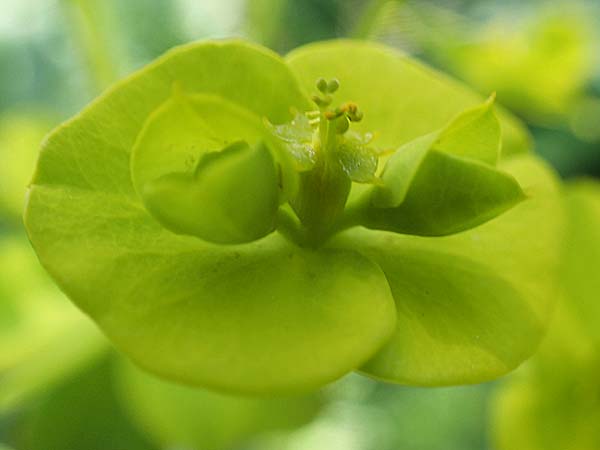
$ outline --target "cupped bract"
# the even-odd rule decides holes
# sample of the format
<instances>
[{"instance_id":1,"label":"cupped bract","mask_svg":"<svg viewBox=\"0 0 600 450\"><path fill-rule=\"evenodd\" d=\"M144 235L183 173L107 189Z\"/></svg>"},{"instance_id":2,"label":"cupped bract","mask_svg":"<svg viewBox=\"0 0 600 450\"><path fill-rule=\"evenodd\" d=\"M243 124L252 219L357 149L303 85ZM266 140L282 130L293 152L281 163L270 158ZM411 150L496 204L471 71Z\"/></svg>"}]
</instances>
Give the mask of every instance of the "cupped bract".
<instances>
[{"instance_id":1,"label":"cupped bract","mask_svg":"<svg viewBox=\"0 0 600 450\"><path fill-rule=\"evenodd\" d=\"M76 117L57 129L44 144L30 189L25 217L29 235L43 265L75 303L94 319L115 344L141 366L169 379L232 391L259 393L313 389L369 362L363 370L386 380L430 385L470 382L493 378L511 369L533 352L550 299L556 247L560 232L560 214L553 175L530 155L497 164L501 136L491 106L465 88L384 47L360 42L342 41L314 44L294 52L285 61L265 49L239 41L203 42L177 48L108 91ZM418 206L411 210L403 200L392 206L413 214L435 206L445 215L443 232L423 232L436 218L413 229L401 225L406 216L390 214L384 226L356 227L335 236L345 228L366 224L380 204L362 201L371 191L394 186L394 179L378 170L369 132L379 133L374 142L384 153L396 151L387 164L416 138L438 132L445 138L423 152L444 159L405 190ZM526 152L528 137L509 115L501 113L504 149L511 153ZM307 94L319 76L340 78L325 87L347 103L329 111L329 93L314 108ZM455 186L452 202L426 193L440 176ZM449 234L469 230L440 240L398 234ZM508 211L522 198L521 184L530 198ZM472 194L483 185L485 196Z\"/></svg>"},{"instance_id":2,"label":"cupped bract","mask_svg":"<svg viewBox=\"0 0 600 450\"><path fill-rule=\"evenodd\" d=\"M480 106L464 112L455 118L444 128L414 140L402 146L390 157L381 175L382 183L370 192L369 204L364 209L358 223L369 228L426 236L444 236L467 230L486 222L511 208L524 199L524 195L516 179L496 167L500 152L500 124L492 110L492 97L487 102Z\"/></svg>"},{"instance_id":3,"label":"cupped bract","mask_svg":"<svg viewBox=\"0 0 600 450\"><path fill-rule=\"evenodd\" d=\"M218 152L213 152L204 156L192 173L172 173L151 181L143 187L142 197L149 212L168 229L176 233L193 235L210 242L229 244L251 242L267 235L274 229L279 197L278 193L276 168L268 148L261 143L252 149L245 141L239 141Z\"/></svg>"}]
</instances>

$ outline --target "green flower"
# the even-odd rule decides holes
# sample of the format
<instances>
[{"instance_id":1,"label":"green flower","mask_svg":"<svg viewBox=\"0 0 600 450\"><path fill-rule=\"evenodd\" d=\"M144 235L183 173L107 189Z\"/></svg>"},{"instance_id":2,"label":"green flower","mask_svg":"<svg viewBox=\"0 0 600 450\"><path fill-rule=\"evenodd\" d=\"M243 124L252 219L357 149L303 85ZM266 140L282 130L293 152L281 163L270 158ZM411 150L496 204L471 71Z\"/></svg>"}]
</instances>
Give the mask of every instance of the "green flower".
<instances>
[{"instance_id":1,"label":"green flower","mask_svg":"<svg viewBox=\"0 0 600 450\"><path fill-rule=\"evenodd\" d=\"M339 41L313 44L294 51L284 59L263 48L239 41L203 42L177 48L108 91L76 117L56 130L46 141L30 188L25 220L33 244L43 264L70 298L97 322L115 345L142 367L170 379L232 391L256 393L313 389L356 369L377 378L409 384L434 385L480 382L509 372L535 350L555 288L554 277L561 226L561 211L554 174L527 152L529 141L521 126L505 112L496 119L492 105L456 83L387 48L370 43Z\"/></svg>"}]
</instances>

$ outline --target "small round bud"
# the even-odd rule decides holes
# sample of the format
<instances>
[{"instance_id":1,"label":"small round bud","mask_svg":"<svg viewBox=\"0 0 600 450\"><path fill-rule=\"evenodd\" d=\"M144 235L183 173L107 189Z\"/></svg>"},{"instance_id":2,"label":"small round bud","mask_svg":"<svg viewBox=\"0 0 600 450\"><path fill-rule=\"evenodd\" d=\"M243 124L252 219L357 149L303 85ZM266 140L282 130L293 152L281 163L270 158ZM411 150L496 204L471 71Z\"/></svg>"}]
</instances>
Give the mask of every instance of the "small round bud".
<instances>
[{"instance_id":1,"label":"small round bud","mask_svg":"<svg viewBox=\"0 0 600 450\"><path fill-rule=\"evenodd\" d=\"M315 104L321 108L326 107L330 104L332 100L331 96L327 95L323 97L319 97L318 95L313 95L312 99Z\"/></svg>"},{"instance_id":2,"label":"small round bud","mask_svg":"<svg viewBox=\"0 0 600 450\"><path fill-rule=\"evenodd\" d=\"M329 93L333 93L337 91L340 85L339 81L338 80L334 78L335 79L331 79L327 84L327 90Z\"/></svg>"},{"instance_id":3,"label":"small round bud","mask_svg":"<svg viewBox=\"0 0 600 450\"><path fill-rule=\"evenodd\" d=\"M354 122L358 122L362 120L363 116L363 115L362 111L358 110L348 117L350 118L350 120Z\"/></svg>"},{"instance_id":4,"label":"small round bud","mask_svg":"<svg viewBox=\"0 0 600 450\"><path fill-rule=\"evenodd\" d=\"M334 111L326 111L324 115L326 119L331 120L335 119L343 115L345 113L344 112L341 108L337 107Z\"/></svg>"},{"instance_id":5,"label":"small round bud","mask_svg":"<svg viewBox=\"0 0 600 450\"><path fill-rule=\"evenodd\" d=\"M342 116L335 121L336 131L339 134L343 134L347 131L348 131L350 125L349 122L348 118L346 116Z\"/></svg>"},{"instance_id":6,"label":"small round bud","mask_svg":"<svg viewBox=\"0 0 600 450\"><path fill-rule=\"evenodd\" d=\"M323 78L319 78L316 82L316 86L319 91L323 93L326 93L328 89L328 85L327 81Z\"/></svg>"}]
</instances>

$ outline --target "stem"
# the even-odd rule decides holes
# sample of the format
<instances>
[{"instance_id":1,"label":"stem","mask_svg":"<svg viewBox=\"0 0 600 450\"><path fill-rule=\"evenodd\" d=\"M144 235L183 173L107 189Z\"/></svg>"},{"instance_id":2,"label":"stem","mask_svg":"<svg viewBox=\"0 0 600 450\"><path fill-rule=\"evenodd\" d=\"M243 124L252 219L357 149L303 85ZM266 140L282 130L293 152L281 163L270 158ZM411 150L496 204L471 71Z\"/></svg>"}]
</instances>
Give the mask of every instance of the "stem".
<instances>
[{"instance_id":1,"label":"stem","mask_svg":"<svg viewBox=\"0 0 600 450\"><path fill-rule=\"evenodd\" d=\"M362 112L354 102L347 102L335 109L329 109L332 99L331 95L339 88L339 81L333 78L328 82L323 78L319 78L315 85L324 97L317 94L311 97L319 109L318 143L315 163L311 170L301 173L298 192L290 201L299 223L292 226L288 217L281 217L281 232L290 239L316 248L326 241L342 227L352 226L347 220L350 216L345 215L344 211L352 183L340 160L338 145L342 142L351 122L359 122L362 118Z\"/></svg>"},{"instance_id":2,"label":"stem","mask_svg":"<svg viewBox=\"0 0 600 450\"><path fill-rule=\"evenodd\" d=\"M354 28L350 34L354 39L367 39L371 37L375 25L379 17L381 10L388 2L393 1L399 2L402 0L371 0L363 9L362 14L360 14L360 18L355 25Z\"/></svg>"},{"instance_id":3,"label":"stem","mask_svg":"<svg viewBox=\"0 0 600 450\"><path fill-rule=\"evenodd\" d=\"M277 231L285 238L291 242L298 245L302 245L306 240L302 227L299 221L292 212L289 212L285 209L280 208L278 212L277 221Z\"/></svg>"},{"instance_id":4,"label":"stem","mask_svg":"<svg viewBox=\"0 0 600 450\"><path fill-rule=\"evenodd\" d=\"M363 224L363 216L371 198L367 195L362 195L358 200L354 202L345 209L343 214L338 222L337 221L331 231L331 235L339 233L343 231Z\"/></svg>"},{"instance_id":5,"label":"stem","mask_svg":"<svg viewBox=\"0 0 600 450\"><path fill-rule=\"evenodd\" d=\"M321 144L321 152L324 152L327 144L327 140L329 128L329 122L325 116L325 109L320 107L319 130L319 136Z\"/></svg>"},{"instance_id":6,"label":"stem","mask_svg":"<svg viewBox=\"0 0 600 450\"><path fill-rule=\"evenodd\" d=\"M117 43L114 16L111 1L103 0L63 0L67 15L70 19L73 39L80 48L86 59L94 91L99 92L117 79L119 74L118 65L119 58L118 53L114 49L118 47Z\"/></svg>"}]
</instances>

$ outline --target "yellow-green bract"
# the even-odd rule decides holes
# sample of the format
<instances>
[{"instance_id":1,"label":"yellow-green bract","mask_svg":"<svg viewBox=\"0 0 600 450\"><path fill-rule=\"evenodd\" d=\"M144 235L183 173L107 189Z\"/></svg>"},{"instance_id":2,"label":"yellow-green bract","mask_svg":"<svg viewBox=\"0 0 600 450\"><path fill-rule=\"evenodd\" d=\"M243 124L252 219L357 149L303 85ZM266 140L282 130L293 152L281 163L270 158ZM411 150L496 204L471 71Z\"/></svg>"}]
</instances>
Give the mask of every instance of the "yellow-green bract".
<instances>
[{"instance_id":1,"label":"yellow-green bract","mask_svg":"<svg viewBox=\"0 0 600 450\"><path fill-rule=\"evenodd\" d=\"M580 180L567 186L565 198L569 214L568 235L565 241L563 261L560 277L564 294L550 322L548 334L535 357L528 363L527 370L514 375L499 391L495 404L492 425L498 450L524 449L533 450L592 450L600 448L600 304L600 279L597 274L600 261L600 184L595 181L584 181Z\"/></svg>"},{"instance_id":2,"label":"yellow-green bract","mask_svg":"<svg viewBox=\"0 0 600 450\"><path fill-rule=\"evenodd\" d=\"M212 41L179 47L109 90L77 116L57 129L44 144L29 191L25 219L29 235L43 265L71 299L97 322L114 344L141 366L166 378L225 390L261 394L316 388L356 369L380 379L410 384L443 385L484 381L511 371L535 350L552 299L561 230L561 212L555 177L528 149L528 135L507 112L496 118L487 102L464 87L401 54L376 44L348 41L319 42L296 50L283 59L263 48L240 41ZM321 85L316 109L309 96L319 76L340 81ZM384 165L375 175L369 136L373 135ZM346 103L328 110L332 96ZM403 162L399 152L408 150L415 156ZM244 157L258 168L244 171Z\"/></svg>"}]
</instances>

